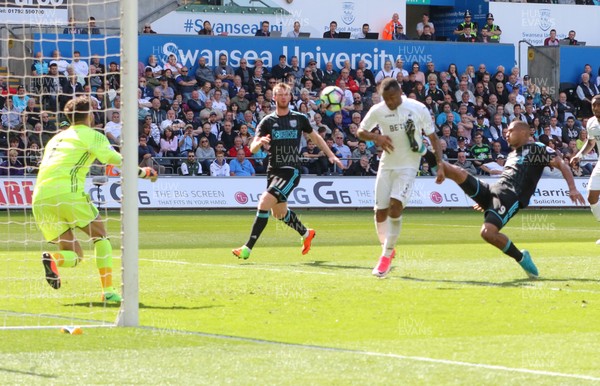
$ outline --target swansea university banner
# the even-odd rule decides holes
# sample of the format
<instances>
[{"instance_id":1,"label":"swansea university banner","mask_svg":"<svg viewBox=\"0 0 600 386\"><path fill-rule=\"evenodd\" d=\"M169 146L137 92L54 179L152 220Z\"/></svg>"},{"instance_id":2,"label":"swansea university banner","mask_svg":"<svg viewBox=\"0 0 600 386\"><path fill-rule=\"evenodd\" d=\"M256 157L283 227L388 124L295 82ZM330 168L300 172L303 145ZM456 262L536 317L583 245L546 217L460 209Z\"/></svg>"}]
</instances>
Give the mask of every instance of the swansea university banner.
<instances>
[{"instance_id":1,"label":"swansea university banner","mask_svg":"<svg viewBox=\"0 0 600 386\"><path fill-rule=\"evenodd\" d=\"M498 44L439 42L362 40L322 39L265 38L258 40L254 37L215 37L176 35L140 35L139 40L139 61L146 63L150 55L156 55L162 65L170 54L175 54L178 62L190 68L193 74L197 66L198 59L203 56L207 58L207 65L211 67L218 64L218 58L221 53L227 54L231 67L237 68L242 58L247 59L250 68L259 57L267 68L277 65L279 55L297 56L302 68L307 66L309 60L314 58L319 68L325 68L326 62L332 62L335 69L343 67L344 61L349 60L355 68L359 60L364 60L368 68L375 72L382 69L386 60L391 60L393 64L397 58L403 58L407 71L413 61L423 65L429 61L433 61L438 71L446 70L450 63L455 63L462 72L468 65L477 65L483 62L489 68L495 68L500 64L508 68L513 68L515 50L513 45ZM69 58L73 50L79 50L84 58L94 54L102 56L107 55L106 62L113 61L119 63L119 38L111 35L106 41L100 38L89 41L79 39L77 35L49 34L35 34L34 52L41 51L45 57L51 57L52 51L56 49L60 50L64 57Z\"/></svg>"},{"instance_id":2,"label":"swansea university banner","mask_svg":"<svg viewBox=\"0 0 600 386\"><path fill-rule=\"evenodd\" d=\"M221 53L228 55L230 66L238 67L241 58L248 59L248 65L252 68L256 59L261 58L267 68L277 65L279 55L284 53L287 57L298 56L301 68L307 66L309 60L315 58L318 68L325 68L326 62L331 62L337 70L343 66L344 61L349 60L355 68L359 60L364 60L368 68L375 72L381 70L386 60L391 60L393 64L398 57L404 60L406 69L410 69L410 63L417 61L422 65L429 61L433 61L438 71L446 70L450 63L454 63L463 71L467 65L477 65L484 62L491 69L501 64L508 68L512 68L514 61L514 45L440 42L364 40L318 39L267 38L258 39L254 37L217 37L170 35L142 35L139 39L139 60L145 63L149 55L155 54L163 64L170 54L175 54L179 62L189 67L194 71L201 56L207 57L207 66L214 66L218 64L218 58Z\"/></svg>"}]
</instances>

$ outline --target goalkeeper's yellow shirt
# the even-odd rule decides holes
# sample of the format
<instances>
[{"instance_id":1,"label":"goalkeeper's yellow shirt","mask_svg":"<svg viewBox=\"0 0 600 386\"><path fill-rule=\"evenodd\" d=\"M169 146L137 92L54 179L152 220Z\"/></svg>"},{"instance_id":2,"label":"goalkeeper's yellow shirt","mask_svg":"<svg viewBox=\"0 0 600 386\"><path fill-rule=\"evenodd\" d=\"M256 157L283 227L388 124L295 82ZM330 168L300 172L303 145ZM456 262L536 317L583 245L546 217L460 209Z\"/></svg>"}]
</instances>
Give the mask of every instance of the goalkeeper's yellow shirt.
<instances>
[{"instance_id":1,"label":"goalkeeper's yellow shirt","mask_svg":"<svg viewBox=\"0 0 600 386\"><path fill-rule=\"evenodd\" d=\"M92 163L97 159L104 164L121 165L122 161L121 155L112 148L106 136L85 125L74 125L54 136L46 145L33 194L33 199L36 200L72 193L84 192L86 176Z\"/></svg>"}]
</instances>

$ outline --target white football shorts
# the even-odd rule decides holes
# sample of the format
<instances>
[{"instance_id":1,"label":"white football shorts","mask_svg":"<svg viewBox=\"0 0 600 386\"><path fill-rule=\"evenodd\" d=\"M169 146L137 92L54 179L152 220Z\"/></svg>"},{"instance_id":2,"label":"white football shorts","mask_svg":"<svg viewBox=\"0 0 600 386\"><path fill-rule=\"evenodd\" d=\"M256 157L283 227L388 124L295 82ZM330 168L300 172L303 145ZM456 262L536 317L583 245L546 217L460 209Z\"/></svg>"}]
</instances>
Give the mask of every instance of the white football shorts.
<instances>
[{"instance_id":1,"label":"white football shorts","mask_svg":"<svg viewBox=\"0 0 600 386\"><path fill-rule=\"evenodd\" d=\"M600 190L600 162L598 162L594 168L588 182L588 191L591 190Z\"/></svg>"},{"instance_id":2,"label":"white football shorts","mask_svg":"<svg viewBox=\"0 0 600 386\"><path fill-rule=\"evenodd\" d=\"M375 186L375 195L376 199L375 204L375 209L378 210L389 208L391 198L395 199L401 202L403 207L406 207L411 196L415 178L416 178L417 171L413 169L380 169L377 175Z\"/></svg>"}]
</instances>

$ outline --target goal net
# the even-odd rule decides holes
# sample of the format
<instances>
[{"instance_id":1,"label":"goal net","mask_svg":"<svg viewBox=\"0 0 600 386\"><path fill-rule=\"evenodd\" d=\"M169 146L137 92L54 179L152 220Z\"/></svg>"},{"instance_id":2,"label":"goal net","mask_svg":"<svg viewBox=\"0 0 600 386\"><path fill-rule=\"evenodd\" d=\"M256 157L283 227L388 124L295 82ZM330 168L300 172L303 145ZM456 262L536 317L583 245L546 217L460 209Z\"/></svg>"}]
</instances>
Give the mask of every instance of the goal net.
<instances>
[{"instance_id":1,"label":"goal net","mask_svg":"<svg viewBox=\"0 0 600 386\"><path fill-rule=\"evenodd\" d=\"M0 2L0 102L2 122L0 129L0 278L0 329L31 328L53 328L65 326L108 326L137 324L137 273L129 270L137 270L137 209L136 194L126 194L136 191L137 145L137 1L99 0L34 0L26 1L9 0ZM124 166L118 176L107 177L104 166L92 165L84 189L98 209L106 227L113 252L113 286L124 299L122 303L109 303L103 300L101 277L107 270L96 264L94 244L88 235L76 229L74 233L84 251L84 260L74 267L58 267L62 288L54 289L47 281L42 259L42 252L58 252L58 247L47 242L38 227L31 210L32 196L41 159L51 138L69 125L62 111L68 101L79 95L90 96L96 129L104 134L106 124L112 121L113 127L134 127L113 138L124 158ZM133 101L133 110L121 108L128 101Z\"/></svg>"}]
</instances>

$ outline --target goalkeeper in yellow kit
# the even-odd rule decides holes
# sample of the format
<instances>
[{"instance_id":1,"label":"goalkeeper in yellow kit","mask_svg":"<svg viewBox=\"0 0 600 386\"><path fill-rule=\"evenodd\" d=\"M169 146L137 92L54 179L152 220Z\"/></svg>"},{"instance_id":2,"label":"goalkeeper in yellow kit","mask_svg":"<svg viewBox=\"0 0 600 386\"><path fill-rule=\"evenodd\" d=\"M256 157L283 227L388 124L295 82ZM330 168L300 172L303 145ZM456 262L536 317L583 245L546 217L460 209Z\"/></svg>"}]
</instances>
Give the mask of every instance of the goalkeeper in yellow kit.
<instances>
[{"instance_id":1,"label":"goalkeeper in yellow kit","mask_svg":"<svg viewBox=\"0 0 600 386\"><path fill-rule=\"evenodd\" d=\"M47 282L56 290L62 285L57 267L74 267L83 257L83 251L73 232L73 228L79 228L91 237L94 244L96 263L99 271L103 292L102 300L108 302L120 302L122 298L112 285L112 248L103 222L96 207L92 204L89 195L84 191L85 179L91 165L96 159L105 164L120 166L122 162L121 155L114 150L105 136L92 128L95 119L90 109L89 97L82 96L69 101L64 108L64 113L71 124L69 128L56 135L47 143L34 190L32 204L33 214L37 224L47 241L58 245L60 251L53 253L43 253L42 260ZM152 168L140 168L139 177L155 180L157 175Z\"/></svg>"}]
</instances>

